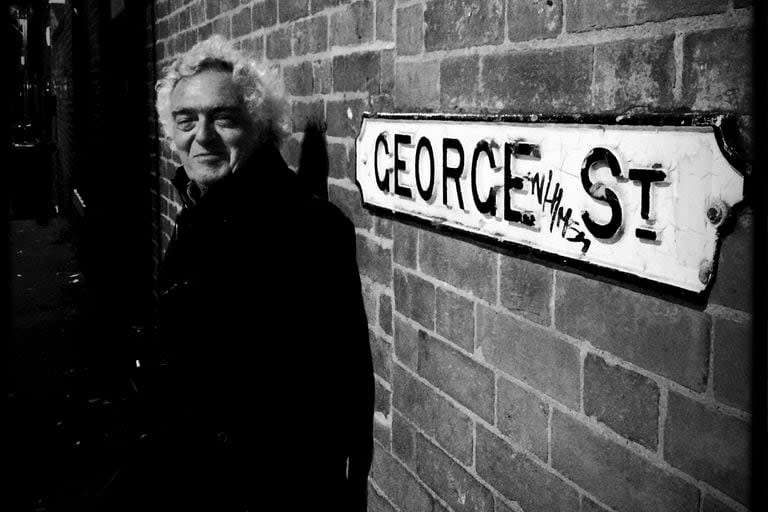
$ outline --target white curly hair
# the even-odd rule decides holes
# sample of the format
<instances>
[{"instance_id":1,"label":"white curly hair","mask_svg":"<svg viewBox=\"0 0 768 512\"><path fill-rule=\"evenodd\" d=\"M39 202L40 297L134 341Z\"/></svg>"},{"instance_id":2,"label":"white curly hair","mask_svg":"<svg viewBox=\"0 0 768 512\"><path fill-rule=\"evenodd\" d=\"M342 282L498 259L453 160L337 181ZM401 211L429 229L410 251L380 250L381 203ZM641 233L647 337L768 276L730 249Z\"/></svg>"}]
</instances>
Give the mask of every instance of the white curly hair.
<instances>
[{"instance_id":1,"label":"white curly hair","mask_svg":"<svg viewBox=\"0 0 768 512\"><path fill-rule=\"evenodd\" d=\"M180 80L209 69L219 69L231 72L233 80L242 90L246 108L254 125L259 143L271 145L278 148L288 132L287 121L287 103L284 93L284 87L279 77L277 70L268 68L236 49L231 42L220 35L214 35L198 43L163 69L163 75L156 84L156 107L164 136L168 139L173 147L173 116L171 110L171 95L174 88Z\"/></svg>"}]
</instances>

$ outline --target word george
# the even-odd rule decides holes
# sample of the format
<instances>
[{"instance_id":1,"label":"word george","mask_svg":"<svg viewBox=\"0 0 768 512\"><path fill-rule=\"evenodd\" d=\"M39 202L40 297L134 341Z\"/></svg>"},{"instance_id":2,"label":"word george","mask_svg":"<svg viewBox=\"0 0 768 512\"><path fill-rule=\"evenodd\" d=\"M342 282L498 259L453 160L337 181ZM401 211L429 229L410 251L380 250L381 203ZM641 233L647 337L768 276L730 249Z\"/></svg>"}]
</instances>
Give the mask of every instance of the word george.
<instances>
[{"instance_id":1,"label":"word george","mask_svg":"<svg viewBox=\"0 0 768 512\"><path fill-rule=\"evenodd\" d=\"M472 151L469 179L471 192L471 205L475 211L488 217L498 217L497 188L504 189L500 215L508 224L533 229L540 229L538 216L535 212L519 208L515 203L514 194L534 193L540 206L550 205L550 232L556 227L561 228L561 235L568 240L583 243L582 253L587 251L590 241L586 238L587 232L596 239L607 241L614 240L622 235L625 218L619 197L614 190L602 183L592 181L591 172L597 166L606 166L614 177L621 177L622 169L616 156L607 148L595 147L586 154L579 173L582 188L590 198L610 208L611 216L607 222L600 223L586 210L581 213L581 221L586 231L579 229L580 223L572 217L572 209L561 206L564 191L557 182L550 197L550 189L553 182L551 168L547 179L538 173L522 176L515 173L517 160L541 160L541 148L537 145L522 141L506 142L503 147L501 165L497 164L496 151L499 147L498 143L484 139L478 142ZM375 142L374 174L377 187L383 192L414 200L416 196L428 204L436 202L436 186L441 186L443 206L450 208L449 190L453 191L461 211L467 211L460 181L465 173L465 148L458 139L445 137L439 142L442 166L437 169L433 142L424 135L417 140L411 166L403 158L403 147L412 147L412 138L410 134L395 133L390 141L387 132L381 132ZM628 180L639 185L641 197L641 218L644 226L636 228L635 236L641 240L659 242L658 232L652 228L653 220L650 209L652 185L665 184L666 175L657 164L649 168L633 168L628 170ZM503 177L491 176L489 190L479 190L480 176L479 163L482 159L487 160L491 173L502 171ZM401 175L412 170L415 177L415 189L404 184ZM393 165L384 169L378 160L381 153L393 157ZM449 153L456 155L453 165L449 163ZM422 168L422 156L426 157L426 170ZM525 190L525 181L530 182L530 190Z\"/></svg>"}]
</instances>

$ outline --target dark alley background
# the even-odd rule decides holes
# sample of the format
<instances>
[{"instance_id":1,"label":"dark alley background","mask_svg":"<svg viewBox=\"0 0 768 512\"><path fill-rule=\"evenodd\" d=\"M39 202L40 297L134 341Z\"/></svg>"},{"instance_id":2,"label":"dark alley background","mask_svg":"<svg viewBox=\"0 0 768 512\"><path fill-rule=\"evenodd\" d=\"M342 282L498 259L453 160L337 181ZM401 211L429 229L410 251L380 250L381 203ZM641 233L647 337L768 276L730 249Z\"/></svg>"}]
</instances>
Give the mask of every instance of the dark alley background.
<instances>
[{"instance_id":1,"label":"dark alley background","mask_svg":"<svg viewBox=\"0 0 768 512\"><path fill-rule=\"evenodd\" d=\"M145 3L108 0L15 0L3 5L2 21L5 40L4 67L8 71L3 132L7 231L7 321L7 421L6 452L13 477L2 510L39 511L100 509L114 488L125 482L129 456L141 434L134 409L139 395L137 358L153 310L153 257L150 182L146 170L152 150L148 134L154 117L145 92L152 79L145 57Z\"/></svg>"}]
</instances>

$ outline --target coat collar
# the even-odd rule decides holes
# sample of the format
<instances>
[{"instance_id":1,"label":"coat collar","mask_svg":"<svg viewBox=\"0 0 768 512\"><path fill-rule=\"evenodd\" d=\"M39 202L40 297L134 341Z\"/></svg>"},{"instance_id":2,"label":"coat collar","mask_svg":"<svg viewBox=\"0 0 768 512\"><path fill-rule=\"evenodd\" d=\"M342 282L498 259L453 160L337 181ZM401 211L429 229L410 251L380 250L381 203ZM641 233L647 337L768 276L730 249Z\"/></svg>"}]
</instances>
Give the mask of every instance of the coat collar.
<instances>
[{"instance_id":1,"label":"coat collar","mask_svg":"<svg viewBox=\"0 0 768 512\"><path fill-rule=\"evenodd\" d=\"M179 166L171 181L176 189L185 209L206 209L217 206L228 209L245 201L253 200L256 191L264 189L265 193L259 194L259 201L269 202L273 199L295 196L300 190L295 173L289 169L276 148L263 148L254 152L237 172L224 178L201 197L197 186L188 176L183 166Z\"/></svg>"}]
</instances>

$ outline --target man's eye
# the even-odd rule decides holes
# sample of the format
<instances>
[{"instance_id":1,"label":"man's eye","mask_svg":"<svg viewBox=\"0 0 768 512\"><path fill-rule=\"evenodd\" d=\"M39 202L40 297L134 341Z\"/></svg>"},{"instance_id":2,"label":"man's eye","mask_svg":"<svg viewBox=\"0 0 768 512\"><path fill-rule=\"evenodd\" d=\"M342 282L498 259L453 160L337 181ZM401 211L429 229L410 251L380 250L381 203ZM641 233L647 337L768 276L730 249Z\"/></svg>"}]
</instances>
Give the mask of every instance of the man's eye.
<instances>
[{"instance_id":1,"label":"man's eye","mask_svg":"<svg viewBox=\"0 0 768 512\"><path fill-rule=\"evenodd\" d=\"M216 124L220 126L227 127L233 127L237 125L237 120L234 116L225 115L219 116L215 119Z\"/></svg>"},{"instance_id":2,"label":"man's eye","mask_svg":"<svg viewBox=\"0 0 768 512\"><path fill-rule=\"evenodd\" d=\"M176 125L180 130L185 131L189 131L193 129L195 125L195 121L192 119L186 118L176 119Z\"/></svg>"}]
</instances>

